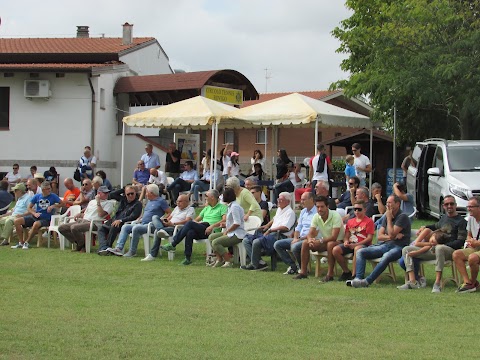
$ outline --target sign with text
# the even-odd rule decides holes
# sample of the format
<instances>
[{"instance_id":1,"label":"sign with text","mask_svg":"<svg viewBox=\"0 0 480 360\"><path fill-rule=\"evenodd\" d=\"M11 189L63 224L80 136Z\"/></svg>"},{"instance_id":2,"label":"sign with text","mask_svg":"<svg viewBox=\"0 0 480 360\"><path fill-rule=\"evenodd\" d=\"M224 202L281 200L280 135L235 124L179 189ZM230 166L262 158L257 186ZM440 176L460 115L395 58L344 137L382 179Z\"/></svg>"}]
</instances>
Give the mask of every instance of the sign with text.
<instances>
[{"instance_id":1,"label":"sign with text","mask_svg":"<svg viewBox=\"0 0 480 360\"><path fill-rule=\"evenodd\" d=\"M174 142L176 143L177 147L181 154L181 165L183 166L186 161L189 160L193 161L195 169L199 169L199 163L200 135L198 134L174 133Z\"/></svg>"},{"instance_id":2,"label":"sign with text","mask_svg":"<svg viewBox=\"0 0 480 360\"><path fill-rule=\"evenodd\" d=\"M230 105L242 105L243 101L243 92L242 90L227 88L217 87L206 85L201 88L201 95L206 98Z\"/></svg>"},{"instance_id":3,"label":"sign with text","mask_svg":"<svg viewBox=\"0 0 480 360\"><path fill-rule=\"evenodd\" d=\"M391 195L393 192L393 186L394 184L393 179L394 175L393 168L388 168L387 171L387 183L386 181L387 186L386 191L387 196ZM396 171L396 182L401 182L403 178L403 171L401 168L397 168Z\"/></svg>"}]
</instances>

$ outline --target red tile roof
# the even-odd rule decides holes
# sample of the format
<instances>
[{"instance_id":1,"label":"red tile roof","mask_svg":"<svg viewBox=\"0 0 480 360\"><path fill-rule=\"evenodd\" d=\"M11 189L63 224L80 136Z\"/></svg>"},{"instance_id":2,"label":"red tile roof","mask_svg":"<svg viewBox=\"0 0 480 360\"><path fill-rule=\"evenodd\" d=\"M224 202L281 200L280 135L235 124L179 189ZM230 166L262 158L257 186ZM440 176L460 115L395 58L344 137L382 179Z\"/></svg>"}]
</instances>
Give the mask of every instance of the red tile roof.
<instances>
[{"instance_id":1,"label":"red tile roof","mask_svg":"<svg viewBox=\"0 0 480 360\"><path fill-rule=\"evenodd\" d=\"M285 96L290 94L294 92L285 92L281 93L271 93L259 94L259 99L257 100L245 101L242 107L247 107L259 103L275 99L284 96ZM302 91L304 92L299 91L298 93L318 100L336 93L340 91L337 90L335 91Z\"/></svg>"},{"instance_id":2,"label":"red tile roof","mask_svg":"<svg viewBox=\"0 0 480 360\"><path fill-rule=\"evenodd\" d=\"M121 52L149 42L156 42L155 38L151 37L142 37L138 38L133 38L132 44L126 45L122 45L122 38L0 38L0 54L74 54L113 53L117 54Z\"/></svg>"},{"instance_id":3,"label":"red tile roof","mask_svg":"<svg viewBox=\"0 0 480 360\"><path fill-rule=\"evenodd\" d=\"M140 92L159 91L182 89L200 89L218 71L214 70L212 71L205 71L154 75L138 76L124 77L120 79L115 86L114 93Z\"/></svg>"},{"instance_id":4,"label":"red tile roof","mask_svg":"<svg viewBox=\"0 0 480 360\"><path fill-rule=\"evenodd\" d=\"M107 67L117 65L123 65L123 62L111 62L107 63L49 63L43 64L39 63L29 64L18 63L14 64L0 64L0 71L28 71L32 70L41 71L80 71L91 70L92 68L103 67Z\"/></svg>"}]
</instances>

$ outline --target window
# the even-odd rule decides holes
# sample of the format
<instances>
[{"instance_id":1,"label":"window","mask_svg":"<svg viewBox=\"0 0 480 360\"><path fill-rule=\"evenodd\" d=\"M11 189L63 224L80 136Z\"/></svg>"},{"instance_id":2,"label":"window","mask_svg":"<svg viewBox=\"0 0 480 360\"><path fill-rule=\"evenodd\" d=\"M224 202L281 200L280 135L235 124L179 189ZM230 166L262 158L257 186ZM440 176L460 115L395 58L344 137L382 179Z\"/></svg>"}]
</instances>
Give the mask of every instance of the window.
<instances>
[{"instance_id":1,"label":"window","mask_svg":"<svg viewBox=\"0 0 480 360\"><path fill-rule=\"evenodd\" d=\"M224 133L224 144L231 143L229 144L234 144L234 131L228 130L227 129Z\"/></svg>"},{"instance_id":2,"label":"window","mask_svg":"<svg viewBox=\"0 0 480 360\"><path fill-rule=\"evenodd\" d=\"M336 132L334 136L335 137L340 137L342 134L340 132Z\"/></svg>"},{"instance_id":3,"label":"window","mask_svg":"<svg viewBox=\"0 0 480 360\"><path fill-rule=\"evenodd\" d=\"M266 144L266 131L265 129L261 129L256 131L256 144Z\"/></svg>"},{"instance_id":4,"label":"window","mask_svg":"<svg viewBox=\"0 0 480 360\"><path fill-rule=\"evenodd\" d=\"M104 110L105 110L106 106L105 108L105 90L106 89L102 88L100 90L100 108Z\"/></svg>"},{"instance_id":5,"label":"window","mask_svg":"<svg viewBox=\"0 0 480 360\"><path fill-rule=\"evenodd\" d=\"M444 174L444 168L443 153L443 149L439 146L438 145L434 161L434 167L436 167L440 169L440 173Z\"/></svg>"},{"instance_id":6,"label":"window","mask_svg":"<svg viewBox=\"0 0 480 360\"><path fill-rule=\"evenodd\" d=\"M10 88L8 87L0 87L0 129L9 129L9 115L10 95Z\"/></svg>"}]
</instances>

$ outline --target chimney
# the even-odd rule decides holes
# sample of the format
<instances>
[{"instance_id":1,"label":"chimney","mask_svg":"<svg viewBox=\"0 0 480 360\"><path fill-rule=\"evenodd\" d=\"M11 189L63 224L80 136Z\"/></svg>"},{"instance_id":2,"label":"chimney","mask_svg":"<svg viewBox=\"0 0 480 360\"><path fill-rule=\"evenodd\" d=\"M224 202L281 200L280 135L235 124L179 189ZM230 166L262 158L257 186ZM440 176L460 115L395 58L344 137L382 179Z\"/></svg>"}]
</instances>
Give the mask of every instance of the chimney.
<instances>
[{"instance_id":1,"label":"chimney","mask_svg":"<svg viewBox=\"0 0 480 360\"><path fill-rule=\"evenodd\" d=\"M77 38L89 38L89 26L77 26Z\"/></svg>"},{"instance_id":2,"label":"chimney","mask_svg":"<svg viewBox=\"0 0 480 360\"><path fill-rule=\"evenodd\" d=\"M133 40L133 24L130 24L127 22L121 26L123 26L123 32L122 45L128 45L132 44Z\"/></svg>"}]
</instances>

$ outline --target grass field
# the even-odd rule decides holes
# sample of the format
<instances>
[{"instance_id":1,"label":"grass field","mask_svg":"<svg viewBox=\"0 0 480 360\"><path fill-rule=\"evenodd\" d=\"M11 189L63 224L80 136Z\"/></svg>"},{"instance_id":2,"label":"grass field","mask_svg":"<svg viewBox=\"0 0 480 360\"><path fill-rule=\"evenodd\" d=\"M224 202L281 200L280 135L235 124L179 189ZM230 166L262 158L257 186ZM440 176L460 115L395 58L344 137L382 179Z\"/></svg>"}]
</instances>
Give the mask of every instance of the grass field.
<instances>
[{"instance_id":1,"label":"grass field","mask_svg":"<svg viewBox=\"0 0 480 360\"><path fill-rule=\"evenodd\" d=\"M0 359L318 359L326 357L337 359L408 358L429 359L467 358L476 356L477 327L466 326L478 294L455 294L453 284L449 284L442 294L430 294L434 266L427 267L428 288L401 292L385 277L381 282L366 289L352 289L337 281L321 285L314 276L297 282L282 274L286 266L280 265L276 272L249 272L238 269L207 268L204 264L204 245L194 245L194 264L186 267L179 265L183 248L179 245L174 262L165 257L149 263L140 262L140 257L129 259L59 251L58 249L34 248L27 251L0 247L1 292ZM403 271L397 266L397 276L402 279Z\"/></svg>"}]
</instances>

